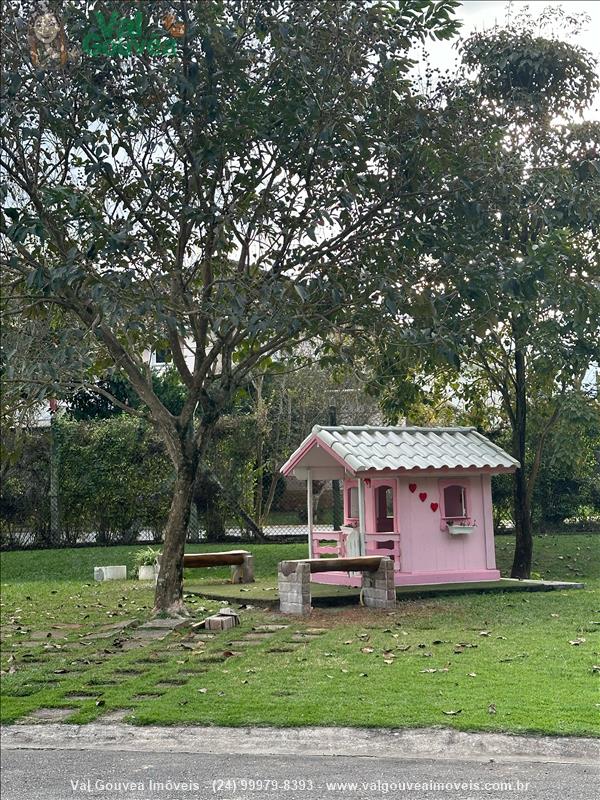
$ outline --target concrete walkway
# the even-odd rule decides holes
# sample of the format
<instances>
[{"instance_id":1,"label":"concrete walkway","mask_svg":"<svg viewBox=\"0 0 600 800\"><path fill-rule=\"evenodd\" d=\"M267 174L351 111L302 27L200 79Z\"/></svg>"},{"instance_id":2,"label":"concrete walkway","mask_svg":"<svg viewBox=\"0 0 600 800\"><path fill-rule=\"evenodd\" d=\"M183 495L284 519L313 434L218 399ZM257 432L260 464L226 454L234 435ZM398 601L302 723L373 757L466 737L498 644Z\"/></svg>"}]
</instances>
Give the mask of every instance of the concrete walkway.
<instances>
[{"instance_id":1,"label":"concrete walkway","mask_svg":"<svg viewBox=\"0 0 600 800\"><path fill-rule=\"evenodd\" d=\"M600 739L569 737L527 736L493 733L470 733L446 729L414 729L406 730L360 729L336 727L276 728L266 727L230 728L196 726L146 727L118 724L94 723L81 726L57 723L5 726L1 733L1 748L8 750L78 750L179 753L274 755L339 756L452 760L533 761L543 763L569 763L594 766L600 764Z\"/></svg>"}]
</instances>

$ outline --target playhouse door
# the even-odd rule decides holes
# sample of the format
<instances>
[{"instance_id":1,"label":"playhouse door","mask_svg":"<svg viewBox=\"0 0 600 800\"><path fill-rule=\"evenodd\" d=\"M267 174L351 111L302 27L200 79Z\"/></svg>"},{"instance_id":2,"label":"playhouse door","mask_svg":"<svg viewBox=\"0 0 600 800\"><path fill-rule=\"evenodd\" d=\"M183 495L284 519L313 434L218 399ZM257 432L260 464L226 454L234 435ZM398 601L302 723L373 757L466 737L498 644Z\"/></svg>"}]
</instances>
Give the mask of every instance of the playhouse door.
<instances>
[{"instance_id":1,"label":"playhouse door","mask_svg":"<svg viewBox=\"0 0 600 800\"><path fill-rule=\"evenodd\" d=\"M369 532L378 533L384 533L397 531L396 518L397 520L397 499L396 480L385 481L373 481L372 490L372 510L371 523L368 528Z\"/></svg>"}]
</instances>

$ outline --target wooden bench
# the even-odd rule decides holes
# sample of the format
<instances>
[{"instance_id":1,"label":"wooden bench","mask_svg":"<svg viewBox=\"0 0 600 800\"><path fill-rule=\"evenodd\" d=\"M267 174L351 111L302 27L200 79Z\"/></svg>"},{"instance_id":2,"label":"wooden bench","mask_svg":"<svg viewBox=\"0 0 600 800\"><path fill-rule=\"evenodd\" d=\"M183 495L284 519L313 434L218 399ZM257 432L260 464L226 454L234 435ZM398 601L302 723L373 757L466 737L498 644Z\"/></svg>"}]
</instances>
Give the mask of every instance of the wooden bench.
<instances>
[{"instance_id":1,"label":"wooden bench","mask_svg":"<svg viewBox=\"0 0 600 800\"><path fill-rule=\"evenodd\" d=\"M332 571L362 572L362 582L361 595L365 606L375 608L394 608L396 603L396 594L394 580L394 562L389 556L359 556L350 558L310 559L280 562L278 566L278 577L280 604L280 609L283 613L306 614L311 612L310 574Z\"/></svg>"},{"instance_id":2,"label":"wooden bench","mask_svg":"<svg viewBox=\"0 0 600 800\"><path fill-rule=\"evenodd\" d=\"M254 582L254 576L253 555L247 551L243 550L232 551L204 553L194 553L184 554L183 561L183 565L184 569L192 568L190 569L218 566L231 566L231 583L247 583Z\"/></svg>"}]
</instances>

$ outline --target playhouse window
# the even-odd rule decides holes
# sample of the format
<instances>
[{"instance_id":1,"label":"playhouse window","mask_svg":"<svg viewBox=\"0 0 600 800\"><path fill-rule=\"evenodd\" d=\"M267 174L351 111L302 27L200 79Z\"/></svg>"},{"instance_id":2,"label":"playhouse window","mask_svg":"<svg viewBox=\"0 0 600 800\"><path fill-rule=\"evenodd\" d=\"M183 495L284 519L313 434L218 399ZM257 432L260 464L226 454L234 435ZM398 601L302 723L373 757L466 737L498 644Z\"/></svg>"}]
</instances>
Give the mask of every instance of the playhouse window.
<instances>
[{"instance_id":1,"label":"playhouse window","mask_svg":"<svg viewBox=\"0 0 600 800\"><path fill-rule=\"evenodd\" d=\"M394 527L394 514L393 487L382 485L375 489L376 528L376 532L385 532L392 531Z\"/></svg>"},{"instance_id":2,"label":"playhouse window","mask_svg":"<svg viewBox=\"0 0 600 800\"><path fill-rule=\"evenodd\" d=\"M358 491L357 487L350 487L347 491L347 519L358 519L359 514L358 511Z\"/></svg>"},{"instance_id":3,"label":"playhouse window","mask_svg":"<svg viewBox=\"0 0 600 800\"><path fill-rule=\"evenodd\" d=\"M449 519L461 519L467 517L467 508L466 487L459 485L451 485L445 487L443 491L444 507L444 518Z\"/></svg>"}]
</instances>

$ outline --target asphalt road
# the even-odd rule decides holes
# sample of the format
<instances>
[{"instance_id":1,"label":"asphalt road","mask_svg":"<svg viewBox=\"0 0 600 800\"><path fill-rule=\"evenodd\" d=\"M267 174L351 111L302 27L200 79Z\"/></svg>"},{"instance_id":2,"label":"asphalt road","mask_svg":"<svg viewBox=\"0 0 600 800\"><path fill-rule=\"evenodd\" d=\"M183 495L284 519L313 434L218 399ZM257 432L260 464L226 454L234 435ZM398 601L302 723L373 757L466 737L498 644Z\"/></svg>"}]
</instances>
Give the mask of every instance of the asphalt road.
<instances>
[{"instance_id":1,"label":"asphalt road","mask_svg":"<svg viewBox=\"0 0 600 800\"><path fill-rule=\"evenodd\" d=\"M4 749L2 753L2 800L72 800L76 798L101 798L105 800L262 800L311 800L400 798L407 800L596 800L600 797L598 769L590 764L562 762L527 761L520 757L513 760L448 759L314 755L268 755L121 751L103 750Z\"/></svg>"}]
</instances>

